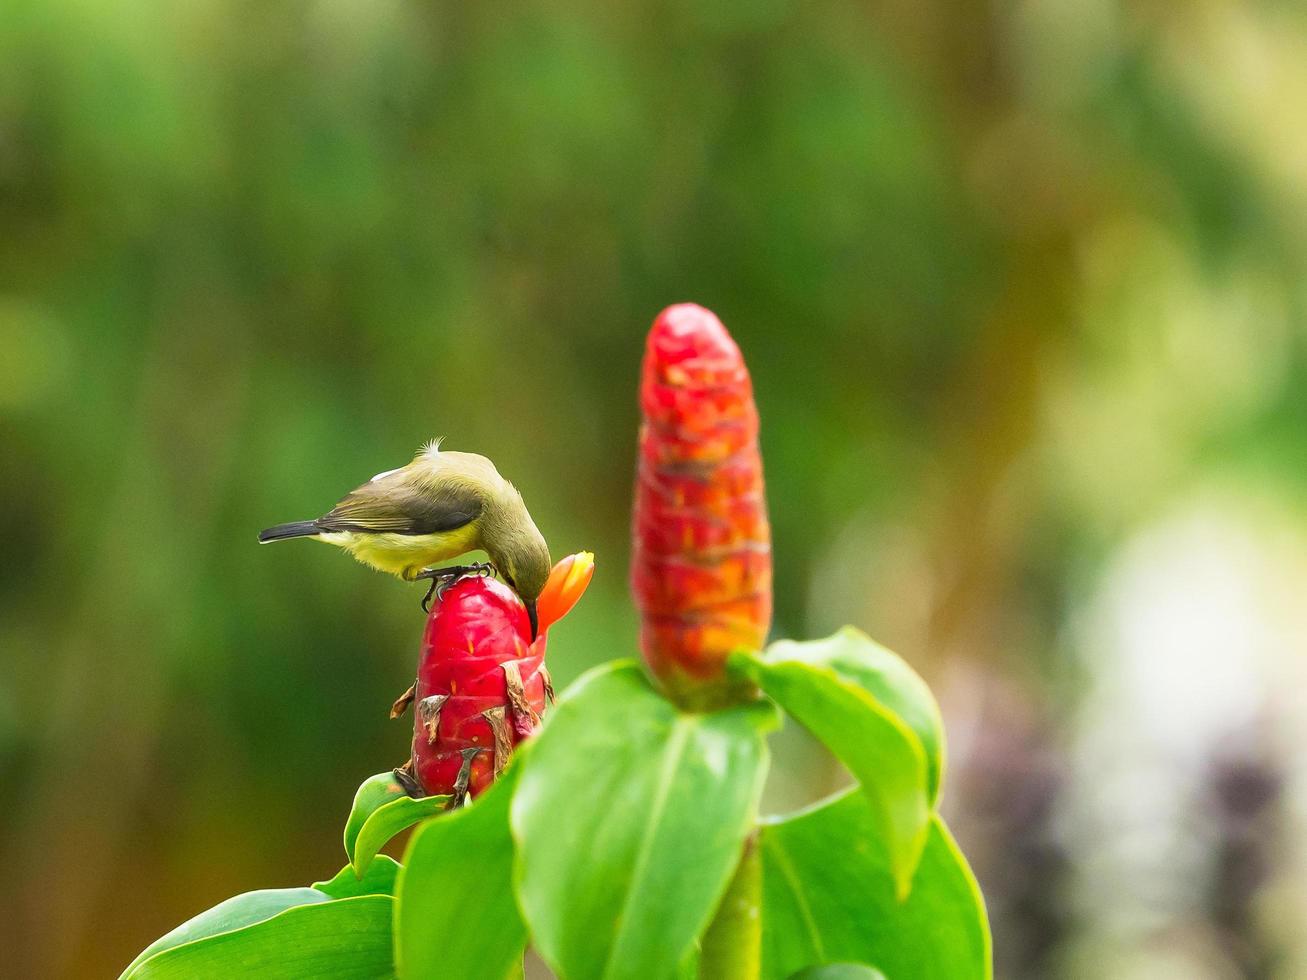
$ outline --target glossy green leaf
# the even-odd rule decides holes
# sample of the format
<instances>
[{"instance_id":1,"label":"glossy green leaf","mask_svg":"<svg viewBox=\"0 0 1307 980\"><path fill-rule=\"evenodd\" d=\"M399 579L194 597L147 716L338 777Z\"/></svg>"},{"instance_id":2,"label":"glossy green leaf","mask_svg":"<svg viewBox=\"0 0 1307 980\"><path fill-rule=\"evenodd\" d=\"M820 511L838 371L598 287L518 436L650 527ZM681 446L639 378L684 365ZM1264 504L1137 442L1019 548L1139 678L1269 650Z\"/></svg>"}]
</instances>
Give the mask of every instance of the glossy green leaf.
<instances>
[{"instance_id":1,"label":"glossy green leaf","mask_svg":"<svg viewBox=\"0 0 1307 980\"><path fill-rule=\"evenodd\" d=\"M783 978L806 965L839 962L871 963L891 978L910 977L916 980L987 980L992 976L990 936L983 900L969 867L939 817L931 818L926 845L907 900L898 903L884 886L891 859L866 796L852 788L828 803L785 820L763 824L760 840L763 868L763 978Z\"/></svg>"},{"instance_id":2,"label":"glossy green leaf","mask_svg":"<svg viewBox=\"0 0 1307 980\"><path fill-rule=\"evenodd\" d=\"M397 875L400 867L395 860L385 855L380 855L371 862L364 876L360 879L355 873L352 865L347 865L330 880L314 883L313 888L323 892L333 898L344 898L372 894L394 895Z\"/></svg>"},{"instance_id":3,"label":"glossy green leaf","mask_svg":"<svg viewBox=\"0 0 1307 980\"><path fill-rule=\"evenodd\" d=\"M763 732L776 724L775 709L762 702L705 714L685 714L652 689L638 665L625 661L592 670L567 691L531 745L512 808L512 828L519 845L518 893L537 951L567 980L634 978L652 980L675 976L724 893L753 822L768 761Z\"/></svg>"},{"instance_id":4,"label":"glossy green leaf","mask_svg":"<svg viewBox=\"0 0 1307 980\"><path fill-rule=\"evenodd\" d=\"M378 808L408 795L391 770L373 776L361 783L356 793L344 831L344 842L347 858L352 860L356 841L368 817Z\"/></svg>"},{"instance_id":5,"label":"glossy green leaf","mask_svg":"<svg viewBox=\"0 0 1307 980\"><path fill-rule=\"evenodd\" d=\"M845 963L836 963L805 968L792 974L787 980L885 980L884 975L879 971L863 964Z\"/></svg>"},{"instance_id":6,"label":"glossy green leaf","mask_svg":"<svg viewBox=\"0 0 1307 980\"><path fill-rule=\"evenodd\" d=\"M764 659L773 664L793 661L831 669L842 679L859 685L907 724L919 738L925 751L928 768L930 802L933 806L938 795L944 764L944 728L939 708L927 684L905 660L853 627L845 627L829 638L810 642L778 641L765 650Z\"/></svg>"},{"instance_id":7,"label":"glossy green leaf","mask_svg":"<svg viewBox=\"0 0 1307 980\"><path fill-rule=\"evenodd\" d=\"M520 968L527 936L512 893L513 841L509 829L509 805L519 771L519 754L500 777L473 805L451 811L420 825L408 843L397 885L396 958L399 975L408 978L448 977L463 980L502 980Z\"/></svg>"},{"instance_id":8,"label":"glossy green leaf","mask_svg":"<svg viewBox=\"0 0 1307 980\"><path fill-rule=\"evenodd\" d=\"M908 725L857 683L846 679L829 666L795 659L765 659L755 654L734 654L730 661L732 668L753 680L765 693L816 736L853 774L871 803L876 819L878 836L886 841L891 860L888 868L899 898L906 895L925 842L930 815L928 796L928 768L922 742Z\"/></svg>"},{"instance_id":9,"label":"glossy green leaf","mask_svg":"<svg viewBox=\"0 0 1307 980\"><path fill-rule=\"evenodd\" d=\"M358 876L362 876L379 850L397 834L426 818L442 812L448 802L448 795L412 799L391 771L371 777L359 786L344 832L344 841L346 853Z\"/></svg>"},{"instance_id":10,"label":"glossy green leaf","mask_svg":"<svg viewBox=\"0 0 1307 980\"><path fill-rule=\"evenodd\" d=\"M186 921L152 943L135 958L122 973L123 978L129 976L138 964L162 951L211 936L235 930L267 919L291 907L326 902L330 896L315 888L297 887L280 889L264 889L241 894L226 900Z\"/></svg>"},{"instance_id":11,"label":"glossy green leaf","mask_svg":"<svg viewBox=\"0 0 1307 980\"><path fill-rule=\"evenodd\" d=\"M370 980L393 977L391 926L393 898L373 895L292 907L252 925L189 942L155 954L138 964L130 974L131 980L228 980L240 977L257 977L261 980Z\"/></svg>"}]
</instances>

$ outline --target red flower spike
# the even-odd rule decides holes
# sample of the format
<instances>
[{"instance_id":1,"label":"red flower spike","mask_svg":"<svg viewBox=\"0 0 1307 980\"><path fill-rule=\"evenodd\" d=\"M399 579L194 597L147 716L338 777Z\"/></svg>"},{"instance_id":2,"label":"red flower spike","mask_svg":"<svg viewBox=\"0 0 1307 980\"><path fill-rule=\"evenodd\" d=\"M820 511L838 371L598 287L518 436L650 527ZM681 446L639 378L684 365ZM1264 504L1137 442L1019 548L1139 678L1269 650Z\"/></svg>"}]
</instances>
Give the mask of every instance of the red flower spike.
<instances>
[{"instance_id":1,"label":"red flower spike","mask_svg":"<svg viewBox=\"0 0 1307 980\"><path fill-rule=\"evenodd\" d=\"M750 378L738 347L714 313L691 303L669 307L656 318L647 341L640 394L642 414L635 500L632 587L642 614L641 648L650 671L670 694L692 709L712 707L750 696L751 689L727 678L723 667L732 650L761 648L771 619L771 550L758 441L758 419Z\"/></svg>"},{"instance_id":2,"label":"red flower spike","mask_svg":"<svg viewBox=\"0 0 1307 980\"><path fill-rule=\"evenodd\" d=\"M414 705L413 774L427 795L452 794L458 803L466 792L477 797L502 770L515 746L535 732L553 691L544 662L547 628L568 612L585 590L593 571L593 555L583 553L565 558L556 565L538 603L540 631L534 643L530 639L530 625L524 605L509 587L493 579L466 576L445 589L433 604L425 627L416 686L397 702L393 714L402 710L410 697Z\"/></svg>"}]
</instances>

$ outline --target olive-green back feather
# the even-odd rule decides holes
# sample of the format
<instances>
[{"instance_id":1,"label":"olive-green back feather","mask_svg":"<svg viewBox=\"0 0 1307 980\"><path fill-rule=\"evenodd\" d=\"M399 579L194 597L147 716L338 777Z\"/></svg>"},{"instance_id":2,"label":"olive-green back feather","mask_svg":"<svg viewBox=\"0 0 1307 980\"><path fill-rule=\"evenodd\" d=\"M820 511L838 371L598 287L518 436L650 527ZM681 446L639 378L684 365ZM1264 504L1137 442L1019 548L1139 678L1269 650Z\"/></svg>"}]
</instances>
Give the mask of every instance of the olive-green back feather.
<instances>
[{"instance_id":1,"label":"olive-green back feather","mask_svg":"<svg viewBox=\"0 0 1307 980\"><path fill-rule=\"evenodd\" d=\"M487 497L499 491L504 482L488 459L474 454L436 451L433 447L422 451L408 466L382 474L352 491L316 523L325 531L342 531L423 535L450 531L466 525L481 516Z\"/></svg>"}]
</instances>

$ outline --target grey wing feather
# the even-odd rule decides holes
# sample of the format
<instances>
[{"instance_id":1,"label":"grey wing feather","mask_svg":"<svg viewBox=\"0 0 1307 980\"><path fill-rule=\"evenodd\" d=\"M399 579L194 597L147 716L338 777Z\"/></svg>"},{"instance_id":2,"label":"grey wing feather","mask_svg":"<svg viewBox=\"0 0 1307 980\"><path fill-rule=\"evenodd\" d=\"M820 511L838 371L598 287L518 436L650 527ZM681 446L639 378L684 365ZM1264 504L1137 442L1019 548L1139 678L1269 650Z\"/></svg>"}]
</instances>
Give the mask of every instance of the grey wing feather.
<instances>
[{"instance_id":1,"label":"grey wing feather","mask_svg":"<svg viewBox=\"0 0 1307 980\"><path fill-rule=\"evenodd\" d=\"M317 525L325 531L339 531L425 535L453 530L468 524L480 515L482 505L479 496L467 487L450 483L435 489L414 485L397 475L360 486L348 495L330 512L317 520Z\"/></svg>"}]
</instances>

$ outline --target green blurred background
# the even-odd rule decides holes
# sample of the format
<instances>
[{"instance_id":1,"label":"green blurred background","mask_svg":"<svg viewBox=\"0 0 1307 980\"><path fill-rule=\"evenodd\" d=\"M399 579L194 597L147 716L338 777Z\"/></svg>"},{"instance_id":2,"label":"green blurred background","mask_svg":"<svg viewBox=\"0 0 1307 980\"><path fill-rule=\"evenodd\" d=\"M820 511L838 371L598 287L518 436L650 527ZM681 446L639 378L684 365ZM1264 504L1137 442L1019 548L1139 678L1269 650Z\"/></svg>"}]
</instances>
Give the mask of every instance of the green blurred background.
<instances>
[{"instance_id":1,"label":"green blurred background","mask_svg":"<svg viewBox=\"0 0 1307 980\"><path fill-rule=\"evenodd\" d=\"M1307 977L1307 763L1307 122L1307 9L1278 0L797 3L498 3L8 0L0 11L0 784L0 944L13 977L110 977L153 937L233 892L325 878L343 863L339 834L356 783L406 757L407 727L385 713L411 676L421 624L419 592L312 545L254 546L258 528L312 515L432 437L492 456L523 491L556 556L589 547L599 556L592 592L550 641L556 679L635 650L635 617L625 586L642 334L661 306L690 299L714 308L736 335L755 375L777 556L775 636L815 637L851 621L906 655L939 691L952 739L946 810L987 889L1001 977Z\"/></svg>"}]
</instances>

